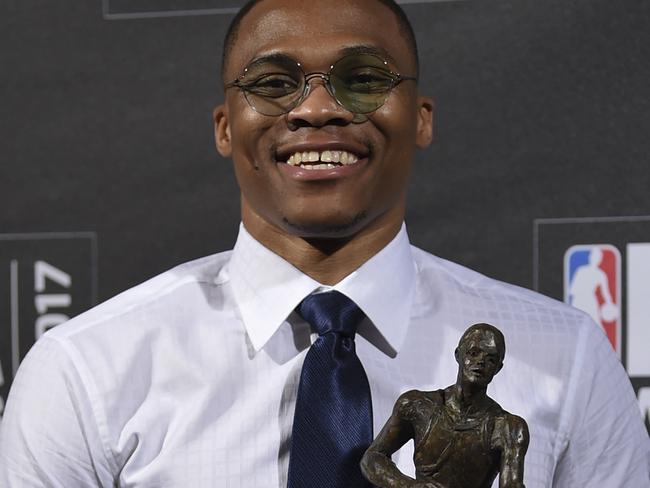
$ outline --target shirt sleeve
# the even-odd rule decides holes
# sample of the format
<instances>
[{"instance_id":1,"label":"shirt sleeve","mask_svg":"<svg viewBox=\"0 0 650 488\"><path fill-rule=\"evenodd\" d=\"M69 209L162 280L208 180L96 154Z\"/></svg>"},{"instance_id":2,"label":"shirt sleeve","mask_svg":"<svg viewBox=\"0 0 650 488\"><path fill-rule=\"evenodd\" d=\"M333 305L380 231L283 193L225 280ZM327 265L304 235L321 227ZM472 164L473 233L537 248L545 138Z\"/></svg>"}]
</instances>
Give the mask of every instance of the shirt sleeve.
<instances>
[{"instance_id":1,"label":"shirt sleeve","mask_svg":"<svg viewBox=\"0 0 650 488\"><path fill-rule=\"evenodd\" d=\"M636 398L628 377L601 328L589 320L583 326L575 359L573 379L569 387L573 390L572 404L568 405L564 421L568 435L567 443L556 470L553 486L557 488L592 487L631 487L650 488L650 439L642 419Z\"/></svg>"},{"instance_id":2,"label":"shirt sleeve","mask_svg":"<svg viewBox=\"0 0 650 488\"><path fill-rule=\"evenodd\" d=\"M27 488L114 487L114 479L111 473L111 464L104 448L90 399L75 365L59 341L46 336L38 340L22 363L12 385L0 431L0 487Z\"/></svg>"}]
</instances>

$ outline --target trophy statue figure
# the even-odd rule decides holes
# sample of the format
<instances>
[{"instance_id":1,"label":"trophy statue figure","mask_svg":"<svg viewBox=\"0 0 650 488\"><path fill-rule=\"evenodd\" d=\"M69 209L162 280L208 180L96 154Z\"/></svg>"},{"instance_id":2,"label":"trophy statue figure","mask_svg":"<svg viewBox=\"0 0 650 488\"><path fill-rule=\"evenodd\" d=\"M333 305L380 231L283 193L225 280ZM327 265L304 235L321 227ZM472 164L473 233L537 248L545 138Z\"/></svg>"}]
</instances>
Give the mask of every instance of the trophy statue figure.
<instances>
[{"instance_id":1,"label":"trophy statue figure","mask_svg":"<svg viewBox=\"0 0 650 488\"><path fill-rule=\"evenodd\" d=\"M433 391L408 391L399 397L388 421L362 458L361 468L366 478L380 488L489 488L498 474L500 488L523 488L524 457L529 443L528 427L523 419L504 410L486 394L487 386L502 367L505 354L505 341L502 333L494 326L482 323L473 325L464 332L455 351L458 370L456 383L444 389ZM415 445L414 456L416 480L401 473L391 459L391 455L412 439Z\"/></svg>"}]
</instances>

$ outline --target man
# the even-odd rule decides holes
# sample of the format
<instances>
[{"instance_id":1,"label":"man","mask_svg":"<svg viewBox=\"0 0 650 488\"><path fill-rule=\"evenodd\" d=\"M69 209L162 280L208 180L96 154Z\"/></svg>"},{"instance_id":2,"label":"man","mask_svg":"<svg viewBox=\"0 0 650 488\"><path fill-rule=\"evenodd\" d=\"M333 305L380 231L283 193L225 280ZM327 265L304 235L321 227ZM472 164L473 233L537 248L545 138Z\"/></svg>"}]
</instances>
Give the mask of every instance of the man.
<instances>
[{"instance_id":1,"label":"man","mask_svg":"<svg viewBox=\"0 0 650 488\"><path fill-rule=\"evenodd\" d=\"M502 330L512 345L509 365L493 388L494 397L506 408L527 418L532 436L526 460L526 483L529 488L556 486L645 486L648 482L648 443L629 382L601 332L581 313L533 293L496 282L409 246L403 221L409 170L414 150L431 143L433 102L418 93L416 50L410 27L397 6L389 0L261 0L243 8L226 41L222 76L226 87L225 103L215 110L215 135L219 153L232 158L241 193L242 226L234 250L185 264L118 296L44 335L22 363L7 404L0 442L0 483L6 486L257 487L298 486L306 470L336 472L340 464L322 461L295 461L312 450L295 449L308 427L323 420L320 415L306 416L304 408L321 408L319 402L304 402L303 392L337 393L318 386L332 378L300 374L314 365L309 359L324 343L357 363L358 383L371 393L371 423L358 439L378 431L397 397L407 389L436 389L455 369L446 358L467 324L489 320ZM356 330L320 329L315 325L321 309L311 306L318 296L345 298L348 316L363 317ZM412 470L408 448L399 452L396 464L404 471ZM350 440L343 434L333 444L328 436L316 439L335 449ZM366 395L354 413L369 413ZM347 412L337 405L336 419Z\"/></svg>"},{"instance_id":2,"label":"man","mask_svg":"<svg viewBox=\"0 0 650 488\"><path fill-rule=\"evenodd\" d=\"M487 386L502 367L505 354L505 341L500 331L489 324L475 324L464 333L455 352L458 368L457 383L445 389L428 392L413 390L401 395L395 405L392 415L362 459L362 468L369 480L379 487L462 488L466 487L489 488L498 473L499 486L505 488L523 488L524 457L529 441L528 429L524 420L505 411L486 394ZM410 439L414 440L416 476L419 485L413 483L413 479L400 473L389 458Z\"/></svg>"}]
</instances>

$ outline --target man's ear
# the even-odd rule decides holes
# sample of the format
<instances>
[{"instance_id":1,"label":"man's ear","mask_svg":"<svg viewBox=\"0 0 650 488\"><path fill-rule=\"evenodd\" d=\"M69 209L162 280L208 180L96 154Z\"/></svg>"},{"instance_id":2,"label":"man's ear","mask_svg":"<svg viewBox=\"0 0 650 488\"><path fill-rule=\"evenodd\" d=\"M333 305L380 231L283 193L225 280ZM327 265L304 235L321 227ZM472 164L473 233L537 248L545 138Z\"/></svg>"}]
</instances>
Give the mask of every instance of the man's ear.
<instances>
[{"instance_id":1,"label":"man's ear","mask_svg":"<svg viewBox=\"0 0 650 488\"><path fill-rule=\"evenodd\" d=\"M502 369L503 365L503 361L500 361L500 362L497 369L496 368L495 375Z\"/></svg>"},{"instance_id":2,"label":"man's ear","mask_svg":"<svg viewBox=\"0 0 650 488\"><path fill-rule=\"evenodd\" d=\"M417 127L416 140L416 144L419 148L423 149L427 147L431 144L433 136L433 121L434 103L432 99L427 97L419 97L418 102Z\"/></svg>"},{"instance_id":3,"label":"man's ear","mask_svg":"<svg viewBox=\"0 0 650 488\"><path fill-rule=\"evenodd\" d=\"M213 112L214 132L216 147L217 151L224 157L230 157L232 152L231 134L227 110L226 106L223 104L216 107Z\"/></svg>"}]
</instances>

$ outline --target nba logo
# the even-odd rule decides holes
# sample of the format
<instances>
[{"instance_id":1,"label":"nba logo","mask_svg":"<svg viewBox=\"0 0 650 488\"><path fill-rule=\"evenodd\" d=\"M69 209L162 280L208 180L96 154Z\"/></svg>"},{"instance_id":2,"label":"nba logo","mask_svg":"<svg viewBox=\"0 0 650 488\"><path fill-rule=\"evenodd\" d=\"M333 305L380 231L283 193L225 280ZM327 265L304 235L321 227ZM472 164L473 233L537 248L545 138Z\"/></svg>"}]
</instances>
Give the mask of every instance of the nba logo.
<instances>
[{"instance_id":1,"label":"nba logo","mask_svg":"<svg viewBox=\"0 0 650 488\"><path fill-rule=\"evenodd\" d=\"M589 314L595 322L602 326L620 359L621 357L621 256L616 247L608 244L573 245L565 252L564 261L564 298L565 302Z\"/></svg>"}]
</instances>

